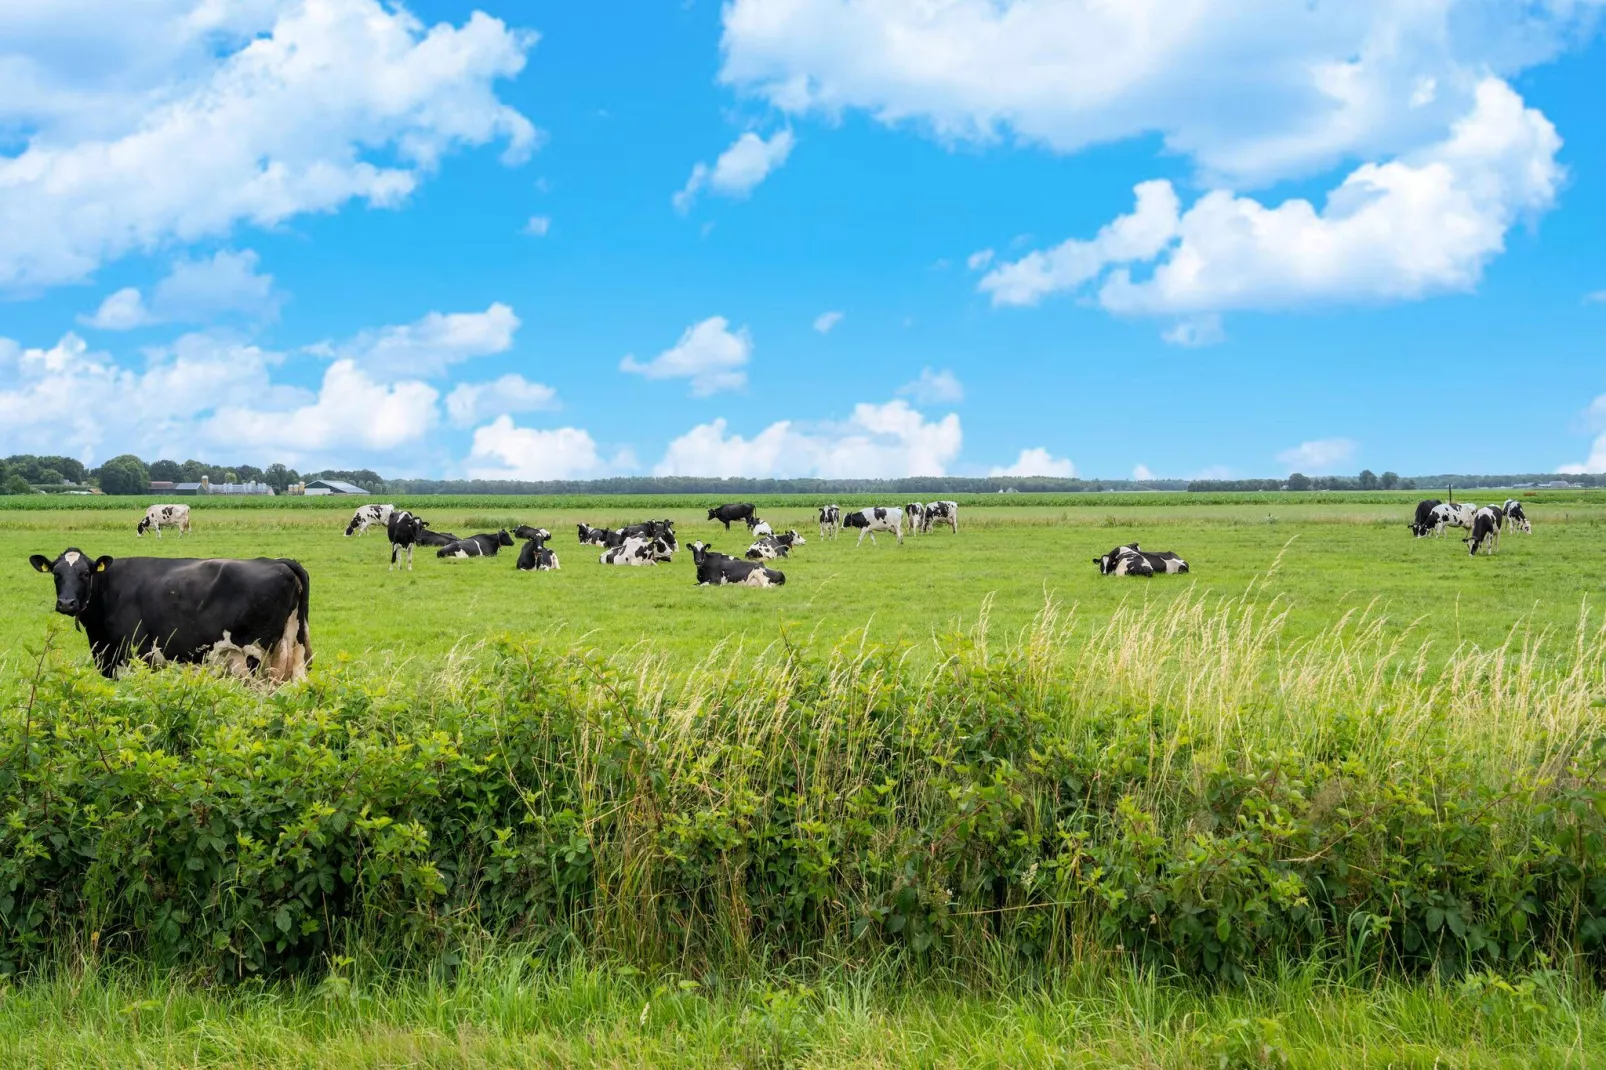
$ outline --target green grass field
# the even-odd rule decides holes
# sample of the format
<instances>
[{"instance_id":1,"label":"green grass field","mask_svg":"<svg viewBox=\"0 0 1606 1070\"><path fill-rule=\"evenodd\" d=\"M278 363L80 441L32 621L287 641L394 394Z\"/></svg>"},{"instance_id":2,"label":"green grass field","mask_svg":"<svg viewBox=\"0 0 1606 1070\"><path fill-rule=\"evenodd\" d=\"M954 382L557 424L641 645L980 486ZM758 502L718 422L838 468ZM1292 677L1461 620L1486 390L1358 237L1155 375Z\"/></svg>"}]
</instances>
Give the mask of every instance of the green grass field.
<instances>
[{"instance_id":1,"label":"green grass field","mask_svg":"<svg viewBox=\"0 0 1606 1070\"><path fill-rule=\"evenodd\" d=\"M782 590L697 589L688 546L698 538L729 554L746 550L746 532L725 530L684 501L419 500L407 503L439 529L465 535L524 522L549 528L564 568L559 573L517 574L514 548L491 560L441 561L421 553L412 573L389 572L384 534L342 537L351 502L304 498L288 508L197 502L190 537L134 538L143 504L79 506L55 498L36 508L0 508L0 555L14 564L0 572L0 600L14 609L0 620L0 650L15 651L42 638L53 601L48 580L27 569L26 556L76 546L91 554L298 558L313 577L312 632L317 657L409 662L505 632L616 651L642 642L687 662L722 642L757 650L776 642L830 642L865 627L872 641L929 650L932 637L969 628L987 604L995 632L1018 632L1051 596L1092 626L1124 601L1169 600L1190 589L1236 596L1258 579L1263 596L1286 600L1291 638L1314 634L1352 610L1371 608L1446 651L1463 642L1496 647L1516 628L1570 633L1606 569L1606 493L1551 494L1529 504L1536 534L1508 536L1495 556L1470 559L1458 538L1412 540L1405 527L1416 495L1326 496L1309 504L1291 496L1215 496L1211 505L1188 495L1085 496L1046 506L966 501L957 538L942 530L904 543L818 539L812 502L761 501L761 513L780 530L795 526L809 541L780 566L789 579ZM615 525L662 515L675 519L683 550L673 564L651 568L601 567L594 548L577 545L575 522ZM1148 549L1173 549L1190 561L1192 574L1141 581L1099 576L1091 558L1133 539Z\"/></svg>"},{"instance_id":2,"label":"green grass field","mask_svg":"<svg viewBox=\"0 0 1606 1070\"><path fill-rule=\"evenodd\" d=\"M1458 538L1412 540L1404 525L1417 495L1111 496L966 501L960 531L874 545L817 538L811 503L760 500L763 516L807 535L779 589L695 588L687 546L698 537L730 552L746 548L686 500L425 499L402 503L459 535L525 522L553 529L561 573L517 574L512 550L488 562L417 558L414 573L388 572L384 535L343 538L348 501L197 502L193 536L135 539L142 504L1 499L0 642L0 1066L784 1066L1501 1067L1606 1065L1606 636L1593 598L1606 562L1606 495L1544 493L1529 501L1534 535L1508 534L1496 556L1470 558ZM52 611L52 586L25 561L73 545L93 555L296 556L312 575L312 681L272 693L172 669L108 683L84 672L84 639ZM575 542L574 522L615 524L665 515L676 519L683 555L659 568L606 568ZM1143 580L1099 576L1090 558L1132 539L1188 558L1193 574ZM30 655L50 632L57 655L39 671Z\"/></svg>"}]
</instances>

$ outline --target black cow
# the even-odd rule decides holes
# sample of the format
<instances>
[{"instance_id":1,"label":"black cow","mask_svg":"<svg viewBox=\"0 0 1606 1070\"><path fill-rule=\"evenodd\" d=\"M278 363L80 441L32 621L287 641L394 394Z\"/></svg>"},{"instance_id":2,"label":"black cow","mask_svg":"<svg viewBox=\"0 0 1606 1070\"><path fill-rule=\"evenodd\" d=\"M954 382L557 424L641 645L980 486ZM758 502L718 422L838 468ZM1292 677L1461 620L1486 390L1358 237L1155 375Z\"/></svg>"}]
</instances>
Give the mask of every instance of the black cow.
<instances>
[{"instance_id":1,"label":"black cow","mask_svg":"<svg viewBox=\"0 0 1606 1070\"><path fill-rule=\"evenodd\" d=\"M428 547L442 547L458 541L458 536L448 532L436 532L428 529L428 521L419 521L425 528L417 535L416 543Z\"/></svg>"},{"instance_id":2,"label":"black cow","mask_svg":"<svg viewBox=\"0 0 1606 1070\"><path fill-rule=\"evenodd\" d=\"M388 520L386 528L391 550L390 571L397 566L399 555L405 551L407 571L412 571L414 546L421 541L427 523L406 510L393 511Z\"/></svg>"},{"instance_id":3,"label":"black cow","mask_svg":"<svg viewBox=\"0 0 1606 1070\"><path fill-rule=\"evenodd\" d=\"M57 612L73 617L86 634L98 671L110 678L134 656L151 664L215 662L243 675L259 672L277 684L304 677L311 654L308 630L310 583L306 570L295 560L258 558L253 560L89 557L77 548L68 548L54 562L37 553L28 559L36 570L54 576Z\"/></svg>"},{"instance_id":4,"label":"black cow","mask_svg":"<svg viewBox=\"0 0 1606 1070\"><path fill-rule=\"evenodd\" d=\"M1424 499L1417 504L1414 518L1410 526L1413 536L1419 538L1430 534L1434 529L1433 509L1443 503L1437 499Z\"/></svg>"},{"instance_id":5,"label":"black cow","mask_svg":"<svg viewBox=\"0 0 1606 1070\"><path fill-rule=\"evenodd\" d=\"M712 551L708 546L699 541L691 544L697 585L740 585L754 587L784 586L786 580L784 573L764 566L759 562L742 560Z\"/></svg>"},{"instance_id":6,"label":"black cow","mask_svg":"<svg viewBox=\"0 0 1606 1070\"><path fill-rule=\"evenodd\" d=\"M443 546L437 550L437 558L456 557L460 558L496 556L501 547L514 545L514 541L505 528L494 534L477 534Z\"/></svg>"},{"instance_id":7,"label":"black cow","mask_svg":"<svg viewBox=\"0 0 1606 1070\"><path fill-rule=\"evenodd\" d=\"M1486 506L1477 510L1473 518L1470 537L1462 540L1470 544L1469 553L1475 556L1480 550L1492 555L1498 548L1502 523L1504 516L1502 509L1496 506Z\"/></svg>"},{"instance_id":8,"label":"black cow","mask_svg":"<svg viewBox=\"0 0 1606 1070\"><path fill-rule=\"evenodd\" d=\"M744 520L750 528L755 521L755 507L749 503L729 503L708 510L707 520L723 522L724 527L728 530L732 521Z\"/></svg>"},{"instance_id":9,"label":"black cow","mask_svg":"<svg viewBox=\"0 0 1606 1070\"><path fill-rule=\"evenodd\" d=\"M526 541L520 552L516 565L516 570L531 571L560 570L560 566L556 553L544 545L546 540L551 535L543 529L531 529L521 525L517 531ZM524 532L531 533L524 536Z\"/></svg>"},{"instance_id":10,"label":"black cow","mask_svg":"<svg viewBox=\"0 0 1606 1070\"><path fill-rule=\"evenodd\" d=\"M819 528L821 537L835 537L840 531L842 524L842 513L840 508L835 504L823 506L819 509Z\"/></svg>"},{"instance_id":11,"label":"black cow","mask_svg":"<svg viewBox=\"0 0 1606 1070\"><path fill-rule=\"evenodd\" d=\"M582 545L592 545L602 547L616 547L623 544L626 538L622 530L612 530L604 528L598 528L581 523L577 525L579 541Z\"/></svg>"},{"instance_id":12,"label":"black cow","mask_svg":"<svg viewBox=\"0 0 1606 1070\"><path fill-rule=\"evenodd\" d=\"M544 528L534 527L527 525L518 525L514 530L513 534L514 538L527 540L536 538L547 540L551 538L551 533Z\"/></svg>"},{"instance_id":13,"label":"black cow","mask_svg":"<svg viewBox=\"0 0 1606 1070\"><path fill-rule=\"evenodd\" d=\"M1151 576L1156 573L1171 574L1186 573L1190 571L1188 563L1173 552L1143 552L1136 542L1125 546L1120 546L1093 560L1102 574Z\"/></svg>"}]
</instances>

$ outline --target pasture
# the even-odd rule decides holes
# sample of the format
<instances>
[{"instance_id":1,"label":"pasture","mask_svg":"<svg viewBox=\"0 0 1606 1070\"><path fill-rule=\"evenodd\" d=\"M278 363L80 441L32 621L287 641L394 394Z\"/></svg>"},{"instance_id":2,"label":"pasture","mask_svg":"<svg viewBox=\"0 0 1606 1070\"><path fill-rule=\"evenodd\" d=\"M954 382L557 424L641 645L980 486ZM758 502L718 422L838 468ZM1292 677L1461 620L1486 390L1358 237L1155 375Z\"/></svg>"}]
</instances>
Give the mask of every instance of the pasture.
<instances>
[{"instance_id":1,"label":"pasture","mask_svg":"<svg viewBox=\"0 0 1606 1070\"><path fill-rule=\"evenodd\" d=\"M294 557L313 577L312 636L316 657L390 666L427 665L452 648L504 634L617 653L637 646L689 665L720 644L755 652L773 643L828 644L862 630L871 642L912 648L912 658L933 655L932 639L972 628L985 607L995 636L1018 633L1051 597L1091 628L1125 602L1164 604L1186 592L1237 597L1254 585L1259 600L1279 599L1288 610L1287 637L1316 635L1350 612L1368 609L1434 646L1435 658L1463 643L1498 647L1515 629L1569 635L1606 572L1606 494L1547 492L1528 503L1536 534L1507 534L1495 556L1469 558L1458 536L1414 540L1405 529L1417 493L1301 501L1302 496L1217 496L1204 505L1188 495L1079 496L1048 506L982 498L964 502L959 536L941 530L897 544L884 535L855 547L856 532L820 539L812 501L761 500L759 513L780 531L796 527L808 542L780 563L788 584L773 590L695 587L689 549L694 539L739 556L750 541L739 523L728 533L687 500L420 499L401 502L442 530L464 535L527 523L550 528L563 570L539 575L515 572L516 546L489 560L440 560L421 546L412 572L390 571L384 533L342 537L354 501L328 498L243 504L194 499L195 530L186 538L133 535L144 503L104 499L78 508L56 499L39 508L0 508L0 601L12 609L0 619L0 652L38 643L53 616L50 583L25 565L29 553L54 555L71 544L94 556ZM616 526L650 518L673 517L683 550L673 563L651 568L606 568L575 537L577 522ZM1090 559L1131 540L1150 550L1175 550L1191 563L1191 574L1143 580L1100 576Z\"/></svg>"}]
</instances>

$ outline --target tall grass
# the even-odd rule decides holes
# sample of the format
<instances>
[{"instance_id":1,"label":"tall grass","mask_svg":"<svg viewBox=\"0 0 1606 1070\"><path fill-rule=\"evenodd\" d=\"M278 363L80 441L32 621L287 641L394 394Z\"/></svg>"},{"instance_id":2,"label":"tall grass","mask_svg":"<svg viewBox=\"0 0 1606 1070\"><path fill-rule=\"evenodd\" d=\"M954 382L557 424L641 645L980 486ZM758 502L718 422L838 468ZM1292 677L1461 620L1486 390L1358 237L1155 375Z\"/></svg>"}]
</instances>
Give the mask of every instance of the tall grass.
<instances>
[{"instance_id":1,"label":"tall grass","mask_svg":"<svg viewBox=\"0 0 1606 1070\"><path fill-rule=\"evenodd\" d=\"M1243 981L1269 962L1315 960L1387 975L1555 965L1592 973L1606 926L1606 745L1595 697L1606 692L1606 630L1584 611L1571 637L1516 629L1493 650L1462 644L1441 659L1365 610L1306 640L1285 640L1285 607L1255 588L1234 599L1192 592L1161 606L1133 600L1095 627L1051 601L1020 634L993 636L984 611L974 629L938 639L935 669L855 635L836 643L721 644L687 673L645 648L611 658L511 638L456 652L425 677L395 680L348 665L268 696L201 674L140 672L114 685L64 664L12 682L0 750L0 970L111 956L182 964L227 976L318 973L353 948L380 949L389 964L449 963L485 935L684 972L736 975L788 959L861 964L891 956L914 975L961 976L981 985L1097 959Z\"/></svg>"}]
</instances>

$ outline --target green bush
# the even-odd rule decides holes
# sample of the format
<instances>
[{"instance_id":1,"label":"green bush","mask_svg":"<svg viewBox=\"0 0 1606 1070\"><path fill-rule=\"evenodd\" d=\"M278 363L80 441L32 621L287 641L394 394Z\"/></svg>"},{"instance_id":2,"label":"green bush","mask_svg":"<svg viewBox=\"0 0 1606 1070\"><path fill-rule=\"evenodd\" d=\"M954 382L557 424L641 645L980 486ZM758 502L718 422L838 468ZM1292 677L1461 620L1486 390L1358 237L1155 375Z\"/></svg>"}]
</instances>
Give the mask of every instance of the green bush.
<instances>
[{"instance_id":1,"label":"green bush","mask_svg":"<svg viewBox=\"0 0 1606 1070\"><path fill-rule=\"evenodd\" d=\"M226 977L318 970L358 939L397 959L445 956L480 932L587 947L641 961L736 966L754 956L867 955L899 947L912 963L953 967L1002 954L1049 966L1099 952L1232 980L1266 959L1317 954L1397 971L1456 971L1598 954L1606 926L1606 732L1572 702L1584 680L1600 681L1601 649L1582 647L1551 690L1497 691L1488 662L1452 661L1441 681L1380 667L1381 690L1316 680L1313 667L1373 656L1358 646L1244 654L1243 669L1275 656L1283 672L1235 672L1205 635L1256 628L1245 606L1200 616L1197 604L1167 609L1176 656L1150 649L1167 676L1112 670L1162 619L1139 612L1082 647L1067 644L1050 617L1008 651L989 650L984 636L953 636L941 670L917 676L891 651L842 649L708 664L678 680L651 659L613 663L510 639L419 682L376 679L339 665L269 696L196 671L139 672L113 684L76 665L49 666L6 698L0 740L0 972L22 971L81 947L211 968ZM1459 714L1494 694L1499 713ZM1209 694L1192 659L1217 666Z\"/></svg>"}]
</instances>

